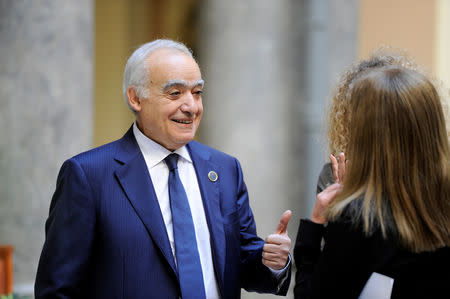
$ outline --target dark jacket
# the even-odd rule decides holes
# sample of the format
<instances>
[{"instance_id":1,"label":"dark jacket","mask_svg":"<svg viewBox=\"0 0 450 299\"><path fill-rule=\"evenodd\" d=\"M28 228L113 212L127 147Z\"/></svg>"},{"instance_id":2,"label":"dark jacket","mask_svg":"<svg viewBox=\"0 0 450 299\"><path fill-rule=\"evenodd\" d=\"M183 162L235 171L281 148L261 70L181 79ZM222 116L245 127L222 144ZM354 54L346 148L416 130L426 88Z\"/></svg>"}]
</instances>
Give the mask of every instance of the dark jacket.
<instances>
[{"instance_id":1,"label":"dark jacket","mask_svg":"<svg viewBox=\"0 0 450 299\"><path fill-rule=\"evenodd\" d=\"M392 299L403 298L446 298L450 296L450 248L446 247L433 252L413 253L401 247L398 242L398 238L392 235L385 239L381 236L381 230L375 231L369 238L364 234L361 225L353 224L351 215L345 214L337 221L331 222L325 227L307 220L301 220L294 250L294 259L297 267L296 280L294 291L295 298L358 298L359 294L373 271L394 278ZM319 182L324 182L330 174L330 167L326 165L320 174ZM324 246L321 251L322 237Z\"/></svg>"}]
</instances>

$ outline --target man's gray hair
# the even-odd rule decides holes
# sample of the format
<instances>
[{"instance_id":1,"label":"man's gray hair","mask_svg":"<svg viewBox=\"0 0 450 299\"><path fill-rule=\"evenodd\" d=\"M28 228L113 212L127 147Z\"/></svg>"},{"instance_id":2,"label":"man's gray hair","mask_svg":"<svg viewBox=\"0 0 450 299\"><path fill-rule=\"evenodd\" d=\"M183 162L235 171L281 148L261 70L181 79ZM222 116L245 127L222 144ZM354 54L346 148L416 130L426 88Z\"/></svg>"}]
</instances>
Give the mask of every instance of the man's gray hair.
<instances>
[{"instance_id":1,"label":"man's gray hair","mask_svg":"<svg viewBox=\"0 0 450 299\"><path fill-rule=\"evenodd\" d=\"M134 86L137 96L141 98L149 98L149 92L148 88L149 82L149 69L145 61L148 56L156 50L164 48L177 50L193 58L192 51L189 49L182 43L167 39L160 39L144 44L134 51L132 55L129 58L126 64L123 77L123 94L125 102L131 111L135 112L128 102L127 89L130 86Z\"/></svg>"}]
</instances>

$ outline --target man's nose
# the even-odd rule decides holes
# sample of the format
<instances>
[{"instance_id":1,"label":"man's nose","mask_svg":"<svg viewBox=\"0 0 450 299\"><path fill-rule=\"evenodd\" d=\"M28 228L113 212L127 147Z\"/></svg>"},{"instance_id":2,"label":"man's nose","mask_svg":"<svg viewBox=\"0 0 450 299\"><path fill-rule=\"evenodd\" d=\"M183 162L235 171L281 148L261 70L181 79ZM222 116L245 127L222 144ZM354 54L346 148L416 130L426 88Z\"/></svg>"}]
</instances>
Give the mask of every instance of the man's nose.
<instances>
[{"instance_id":1,"label":"man's nose","mask_svg":"<svg viewBox=\"0 0 450 299\"><path fill-rule=\"evenodd\" d=\"M198 112L198 106L195 99L193 94L189 92L183 97L183 103L181 107L181 110L184 112L195 114Z\"/></svg>"}]
</instances>

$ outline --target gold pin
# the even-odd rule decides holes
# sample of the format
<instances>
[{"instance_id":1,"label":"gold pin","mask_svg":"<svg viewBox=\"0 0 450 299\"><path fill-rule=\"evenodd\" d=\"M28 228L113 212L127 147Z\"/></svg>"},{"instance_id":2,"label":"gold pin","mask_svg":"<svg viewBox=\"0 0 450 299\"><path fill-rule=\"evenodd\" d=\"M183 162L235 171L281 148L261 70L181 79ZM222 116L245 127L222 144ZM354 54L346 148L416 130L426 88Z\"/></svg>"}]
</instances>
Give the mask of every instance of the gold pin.
<instances>
[{"instance_id":1,"label":"gold pin","mask_svg":"<svg viewBox=\"0 0 450 299\"><path fill-rule=\"evenodd\" d=\"M218 180L218 175L215 171L211 171L208 173L208 177L210 181L214 182Z\"/></svg>"}]
</instances>

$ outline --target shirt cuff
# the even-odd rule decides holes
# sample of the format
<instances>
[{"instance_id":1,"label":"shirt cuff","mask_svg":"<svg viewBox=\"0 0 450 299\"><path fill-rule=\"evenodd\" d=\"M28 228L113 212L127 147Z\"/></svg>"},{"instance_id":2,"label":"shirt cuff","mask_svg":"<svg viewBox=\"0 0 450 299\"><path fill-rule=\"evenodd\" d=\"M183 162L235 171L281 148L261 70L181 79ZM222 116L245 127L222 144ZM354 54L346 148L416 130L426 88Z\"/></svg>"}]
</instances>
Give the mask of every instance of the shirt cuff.
<instances>
[{"instance_id":1,"label":"shirt cuff","mask_svg":"<svg viewBox=\"0 0 450 299\"><path fill-rule=\"evenodd\" d=\"M288 260L284 268L277 270L271 269L273 268L268 267L269 269L276 278L279 279L284 276L286 275L287 271L288 270L291 263L291 255L289 252L288 259Z\"/></svg>"},{"instance_id":2,"label":"shirt cuff","mask_svg":"<svg viewBox=\"0 0 450 299\"><path fill-rule=\"evenodd\" d=\"M291 277L287 274L289 274L291 263L291 255L289 252L288 259L288 260L284 268L279 270L275 270L269 267L268 267L272 274L275 278L277 281L276 294L278 294L279 293L281 288L285 282L288 277Z\"/></svg>"}]
</instances>

